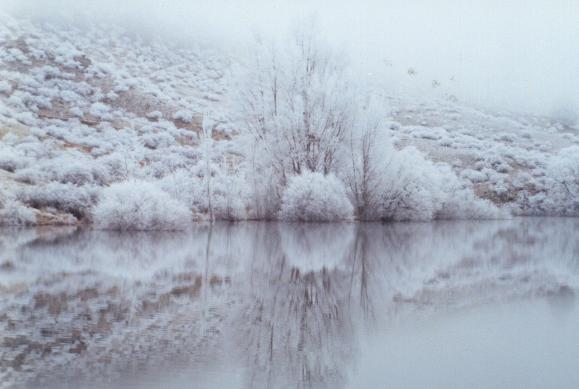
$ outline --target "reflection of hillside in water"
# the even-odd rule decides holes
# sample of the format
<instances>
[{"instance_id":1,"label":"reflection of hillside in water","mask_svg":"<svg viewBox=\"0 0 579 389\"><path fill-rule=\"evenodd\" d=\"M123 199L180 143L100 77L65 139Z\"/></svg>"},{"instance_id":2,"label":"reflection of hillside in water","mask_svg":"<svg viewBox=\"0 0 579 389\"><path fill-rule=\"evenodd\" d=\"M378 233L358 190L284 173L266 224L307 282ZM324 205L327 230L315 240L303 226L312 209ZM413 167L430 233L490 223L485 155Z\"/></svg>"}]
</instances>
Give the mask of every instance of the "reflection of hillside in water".
<instances>
[{"instance_id":1,"label":"reflection of hillside in water","mask_svg":"<svg viewBox=\"0 0 579 389\"><path fill-rule=\"evenodd\" d=\"M573 306L579 283L579 219L518 219L509 221L378 224L326 224L318 225L254 223L200 227L189 233L147 233L125 234L73 229L29 230L4 230L0 242L0 378L8 382L70 379L74 377L112 384L143 371L172 369L231 358L244 361L246 387L285 386L345 387L349 370L355 363L362 326L404 317L409 311L428 312L520 298L548 296L556 313Z\"/></svg>"}]
</instances>

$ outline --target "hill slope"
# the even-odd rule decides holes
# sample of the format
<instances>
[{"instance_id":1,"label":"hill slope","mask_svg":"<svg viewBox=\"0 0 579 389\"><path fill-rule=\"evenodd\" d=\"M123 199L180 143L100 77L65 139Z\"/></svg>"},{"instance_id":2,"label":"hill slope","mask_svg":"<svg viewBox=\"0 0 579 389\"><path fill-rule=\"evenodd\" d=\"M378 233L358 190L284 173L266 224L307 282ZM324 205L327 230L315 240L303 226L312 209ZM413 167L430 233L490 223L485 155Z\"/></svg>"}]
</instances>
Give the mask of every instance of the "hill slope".
<instances>
[{"instance_id":1,"label":"hill slope","mask_svg":"<svg viewBox=\"0 0 579 389\"><path fill-rule=\"evenodd\" d=\"M241 199L242 175L236 173L245 153L241 126L229 119L227 95L233 84L228 76L234 59L217 49L201 46L179 46L166 41L146 40L110 26L66 27L36 23L0 15L0 205L0 222L6 224L48 224L90 221L92 208L98 200L102 188L116 182L134 179L155 180L162 188L188 202L195 212L204 213L208 205L198 198L202 195L205 150L201 146L203 113L211 112L212 157L217 202L227 217L246 218L235 209L248 209L248 204L231 205ZM579 133L577 127L544 117L480 110L452 100L391 96L386 98L391 108L389 116L385 119L397 150L413 145L434 162L450 165L465 185L472 188L477 195L518 214L579 215ZM187 170L188 176L178 175Z\"/></svg>"}]
</instances>

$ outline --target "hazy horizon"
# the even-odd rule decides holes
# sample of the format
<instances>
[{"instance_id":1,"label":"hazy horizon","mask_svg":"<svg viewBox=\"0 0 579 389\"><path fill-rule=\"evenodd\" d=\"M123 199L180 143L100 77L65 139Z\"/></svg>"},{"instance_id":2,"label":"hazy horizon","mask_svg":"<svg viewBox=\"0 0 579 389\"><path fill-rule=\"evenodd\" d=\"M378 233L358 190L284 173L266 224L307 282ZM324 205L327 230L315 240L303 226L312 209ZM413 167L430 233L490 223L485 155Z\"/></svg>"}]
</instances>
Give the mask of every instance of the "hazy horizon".
<instances>
[{"instance_id":1,"label":"hazy horizon","mask_svg":"<svg viewBox=\"0 0 579 389\"><path fill-rule=\"evenodd\" d=\"M15 15L29 15L63 22L77 19L81 15L99 20L104 19L128 29L182 39L214 43L228 50L236 50L250 40L255 32L268 36L284 32L295 21L314 15L324 36L330 43L351 56L351 62L358 67L361 77L384 82L393 93L452 94L465 101L494 108L550 115L563 111L579 113L579 48L579 24L574 16L579 15L579 2L568 0L523 2L476 1L470 4L453 0L443 0L436 3L418 0L403 2L368 0L356 3L344 1L278 1L252 0L241 3L228 0L218 0L210 2L175 0L153 1L126 1L121 4L112 1L30 0L2 0L0 8ZM414 76L407 73L410 68L414 70ZM432 87L434 79L440 85Z\"/></svg>"}]
</instances>

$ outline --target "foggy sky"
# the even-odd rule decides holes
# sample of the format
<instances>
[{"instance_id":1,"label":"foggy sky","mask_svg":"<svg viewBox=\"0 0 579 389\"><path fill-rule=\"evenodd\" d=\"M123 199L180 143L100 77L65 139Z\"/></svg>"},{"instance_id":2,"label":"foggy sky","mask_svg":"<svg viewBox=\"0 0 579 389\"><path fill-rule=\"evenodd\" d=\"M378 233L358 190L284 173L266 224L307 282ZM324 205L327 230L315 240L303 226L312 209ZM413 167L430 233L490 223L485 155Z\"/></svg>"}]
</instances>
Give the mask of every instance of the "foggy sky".
<instances>
[{"instance_id":1,"label":"foggy sky","mask_svg":"<svg viewBox=\"0 0 579 389\"><path fill-rule=\"evenodd\" d=\"M206 0L0 0L0 8L12 13L46 17L63 22L74 20L80 12L95 19L106 19L130 29L138 29L151 33L215 43L229 50L236 50L250 40L256 31L264 35L276 35L300 19L315 16L326 39L338 48L347 52L362 77L384 81L393 93L406 92L418 93L453 94L464 100L492 107L546 114L562 108L579 112L579 0L398 0L360 0L356 1L324 0ZM440 87L432 88L433 79L440 83ZM413 76L408 75L409 67L417 73Z\"/></svg>"}]
</instances>

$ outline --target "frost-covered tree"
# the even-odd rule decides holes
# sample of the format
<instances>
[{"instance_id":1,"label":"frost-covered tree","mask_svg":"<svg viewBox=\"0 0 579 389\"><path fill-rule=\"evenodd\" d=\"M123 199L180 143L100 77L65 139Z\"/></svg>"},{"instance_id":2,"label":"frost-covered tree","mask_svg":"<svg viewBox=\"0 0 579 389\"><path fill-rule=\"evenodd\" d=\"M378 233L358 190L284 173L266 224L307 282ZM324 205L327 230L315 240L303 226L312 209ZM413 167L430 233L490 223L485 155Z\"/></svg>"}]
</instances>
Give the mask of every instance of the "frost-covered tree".
<instances>
[{"instance_id":1,"label":"frost-covered tree","mask_svg":"<svg viewBox=\"0 0 579 389\"><path fill-rule=\"evenodd\" d=\"M377 105L368 103L358 113L353 130L349 132L349 138L342 149L340 173L346 183L357 217L364 220L373 218L373 207L377 201L376 197L378 193L386 183L383 170L388 164L388 160L394 151L381 125L380 110Z\"/></svg>"},{"instance_id":2,"label":"frost-covered tree","mask_svg":"<svg viewBox=\"0 0 579 389\"><path fill-rule=\"evenodd\" d=\"M252 215L259 218L274 218L278 215L284 190L292 176L306 172L335 173L338 168L341 150L351 131L356 109L354 88L344 59L323 43L314 25L301 26L283 41L268 44L259 40L242 76L235 98L237 112L248 140L248 157L246 163L253 190Z\"/></svg>"},{"instance_id":3,"label":"frost-covered tree","mask_svg":"<svg viewBox=\"0 0 579 389\"><path fill-rule=\"evenodd\" d=\"M241 83L239 97L239 113L256 147L256 151L261 157L258 169L271 165L283 186L290 176L306 171L330 173L335 165L337 152L351 125L352 108L350 96L352 92L343 60L321 43L314 27L297 30L283 45L258 42L256 51L248 66Z\"/></svg>"},{"instance_id":4,"label":"frost-covered tree","mask_svg":"<svg viewBox=\"0 0 579 389\"><path fill-rule=\"evenodd\" d=\"M342 59L324 46L315 33L314 28L298 30L283 46L259 44L255 56L248 66L237 101L243 125L250 139L248 165L254 191L254 210L259 218L277 214L285 220L324 221L349 219L341 200L331 204L323 202L335 201L326 192L333 186L339 199L344 192L354 206L354 216L362 220L425 220L460 217L463 211L475 217L488 217L495 209L489 204L477 203L473 191L461 183L454 172L430 161L414 148L396 150L392 145L385 127L386 117L385 105L376 93L356 93L361 90L372 91L370 86L361 88ZM335 175L346 184L346 191L341 191L342 185L334 185ZM323 215L315 201L324 204ZM452 204L455 198L461 204Z\"/></svg>"}]
</instances>

